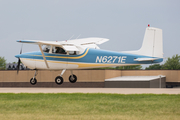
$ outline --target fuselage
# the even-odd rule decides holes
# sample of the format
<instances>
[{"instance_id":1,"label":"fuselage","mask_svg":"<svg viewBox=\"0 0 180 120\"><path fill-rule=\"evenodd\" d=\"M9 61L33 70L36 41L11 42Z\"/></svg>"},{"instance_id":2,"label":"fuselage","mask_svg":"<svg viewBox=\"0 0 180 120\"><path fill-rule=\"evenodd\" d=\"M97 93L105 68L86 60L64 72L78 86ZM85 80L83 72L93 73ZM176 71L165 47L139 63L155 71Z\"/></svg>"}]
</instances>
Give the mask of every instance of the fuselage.
<instances>
[{"instance_id":1,"label":"fuselage","mask_svg":"<svg viewBox=\"0 0 180 120\"><path fill-rule=\"evenodd\" d=\"M52 70L71 69L78 69L97 68L101 67L120 66L134 65L145 64L158 63L163 61L163 59L161 58L157 58L156 60L152 61L135 61L136 58L153 58L146 56L133 54L118 52L104 50L98 49L87 48L82 54L76 55L59 54L53 53L48 53L44 52L45 57L49 66L49 68L47 68L45 63L41 52L40 51L34 52L25 53L17 55L16 56L16 57L21 59L22 63L26 66L31 69L47 69Z\"/></svg>"}]
</instances>

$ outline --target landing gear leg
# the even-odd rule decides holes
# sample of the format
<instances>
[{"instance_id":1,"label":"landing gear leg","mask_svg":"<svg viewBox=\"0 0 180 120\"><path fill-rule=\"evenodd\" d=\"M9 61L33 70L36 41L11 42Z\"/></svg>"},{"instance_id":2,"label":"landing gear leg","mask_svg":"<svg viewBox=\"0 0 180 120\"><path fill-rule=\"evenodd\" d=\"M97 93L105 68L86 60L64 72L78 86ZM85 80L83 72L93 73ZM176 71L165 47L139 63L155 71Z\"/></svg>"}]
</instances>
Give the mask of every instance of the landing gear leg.
<instances>
[{"instance_id":1,"label":"landing gear leg","mask_svg":"<svg viewBox=\"0 0 180 120\"><path fill-rule=\"evenodd\" d=\"M33 85L35 85L37 82L36 75L37 77L38 71L36 70L33 78L30 79L30 83Z\"/></svg>"},{"instance_id":2,"label":"landing gear leg","mask_svg":"<svg viewBox=\"0 0 180 120\"><path fill-rule=\"evenodd\" d=\"M63 78L61 77L64 73L66 70L67 69L63 69L63 70L60 75L61 76L57 76L55 79L56 84L61 85L63 82Z\"/></svg>"},{"instance_id":3,"label":"landing gear leg","mask_svg":"<svg viewBox=\"0 0 180 120\"><path fill-rule=\"evenodd\" d=\"M69 76L69 80L71 83L75 83L77 80L76 74L75 76L73 73L71 69L71 75Z\"/></svg>"}]
</instances>

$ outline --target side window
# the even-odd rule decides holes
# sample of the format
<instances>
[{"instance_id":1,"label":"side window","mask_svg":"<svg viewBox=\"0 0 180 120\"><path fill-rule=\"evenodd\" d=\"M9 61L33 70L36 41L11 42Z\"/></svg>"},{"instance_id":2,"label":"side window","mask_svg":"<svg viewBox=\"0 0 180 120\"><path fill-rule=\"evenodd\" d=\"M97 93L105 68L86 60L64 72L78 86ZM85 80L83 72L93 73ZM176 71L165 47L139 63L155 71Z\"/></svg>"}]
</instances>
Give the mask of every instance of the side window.
<instances>
[{"instance_id":1,"label":"side window","mask_svg":"<svg viewBox=\"0 0 180 120\"><path fill-rule=\"evenodd\" d=\"M63 48L59 47L55 47L54 53L62 54L66 54L66 52Z\"/></svg>"},{"instance_id":2,"label":"side window","mask_svg":"<svg viewBox=\"0 0 180 120\"><path fill-rule=\"evenodd\" d=\"M80 53L77 51L69 51L69 55L78 55Z\"/></svg>"}]
</instances>

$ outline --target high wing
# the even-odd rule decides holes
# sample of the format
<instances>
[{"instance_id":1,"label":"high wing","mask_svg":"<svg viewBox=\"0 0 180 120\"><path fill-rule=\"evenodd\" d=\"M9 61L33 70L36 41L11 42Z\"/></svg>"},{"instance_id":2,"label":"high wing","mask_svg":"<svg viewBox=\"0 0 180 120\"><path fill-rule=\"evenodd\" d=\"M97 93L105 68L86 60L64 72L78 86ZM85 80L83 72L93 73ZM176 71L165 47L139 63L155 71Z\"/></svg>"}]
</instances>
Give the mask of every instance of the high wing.
<instances>
[{"instance_id":1,"label":"high wing","mask_svg":"<svg viewBox=\"0 0 180 120\"><path fill-rule=\"evenodd\" d=\"M87 48L92 48L99 49L99 47L95 44L101 44L109 40L110 39L102 38L86 38L82 39L69 40L63 41L49 41L33 40L17 40L17 42L26 43L33 44L37 44L39 47L43 57L45 63L48 69L49 67L49 66L47 62L46 58L42 49L42 45L47 45L58 46L63 47L65 51L79 51L81 53Z\"/></svg>"},{"instance_id":2,"label":"high wing","mask_svg":"<svg viewBox=\"0 0 180 120\"><path fill-rule=\"evenodd\" d=\"M84 38L82 39L67 40L65 41L48 41L34 40L17 40L17 42L26 43L34 44L49 45L61 46L66 45L76 45L74 46L78 45L82 45L95 44L101 44L108 41L110 39L102 38Z\"/></svg>"},{"instance_id":3,"label":"high wing","mask_svg":"<svg viewBox=\"0 0 180 120\"><path fill-rule=\"evenodd\" d=\"M17 42L26 43L32 44L43 45L48 45L59 46L63 47L66 51L79 51L83 50L87 48L91 48L100 49L97 45L97 44L101 44L108 41L110 39L102 38L97 38L93 37L95 38L90 38L76 39L72 40L60 41L49 41L33 40L17 40ZM79 50L80 49L82 50Z\"/></svg>"}]
</instances>

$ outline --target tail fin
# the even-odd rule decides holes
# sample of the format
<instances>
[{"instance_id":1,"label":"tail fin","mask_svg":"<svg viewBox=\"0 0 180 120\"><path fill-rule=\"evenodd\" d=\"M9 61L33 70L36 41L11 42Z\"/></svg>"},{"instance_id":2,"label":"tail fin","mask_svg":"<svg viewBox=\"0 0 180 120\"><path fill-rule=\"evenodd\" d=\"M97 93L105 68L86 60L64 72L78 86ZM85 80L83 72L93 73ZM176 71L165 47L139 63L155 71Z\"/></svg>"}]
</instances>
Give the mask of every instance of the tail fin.
<instances>
[{"instance_id":1,"label":"tail fin","mask_svg":"<svg viewBox=\"0 0 180 120\"><path fill-rule=\"evenodd\" d=\"M139 50L135 51L126 51L127 53L131 53L141 55L149 56L154 57L163 58L163 48L162 33L162 29L151 27L147 27L146 30L142 46Z\"/></svg>"},{"instance_id":2,"label":"tail fin","mask_svg":"<svg viewBox=\"0 0 180 120\"><path fill-rule=\"evenodd\" d=\"M138 54L143 55L155 57L163 58L163 48L162 33L162 29L155 28L151 27L147 27L146 30L142 46L138 51Z\"/></svg>"}]
</instances>

